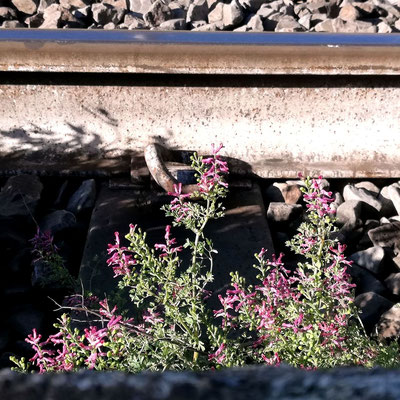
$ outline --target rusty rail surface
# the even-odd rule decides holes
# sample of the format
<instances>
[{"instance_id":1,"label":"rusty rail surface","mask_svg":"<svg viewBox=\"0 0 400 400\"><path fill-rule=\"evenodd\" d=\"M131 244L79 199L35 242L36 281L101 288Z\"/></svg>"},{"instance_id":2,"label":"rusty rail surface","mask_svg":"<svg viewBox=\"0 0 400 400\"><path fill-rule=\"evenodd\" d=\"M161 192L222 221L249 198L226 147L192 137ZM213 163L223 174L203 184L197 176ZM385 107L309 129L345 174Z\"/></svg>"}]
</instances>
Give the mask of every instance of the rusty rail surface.
<instances>
[{"instance_id":1,"label":"rusty rail surface","mask_svg":"<svg viewBox=\"0 0 400 400\"><path fill-rule=\"evenodd\" d=\"M173 150L194 150L207 154L211 142L222 142L226 145L225 153L238 173L274 178L295 177L299 171L331 177L400 177L400 130L398 106L400 102L400 34L381 35L363 34L194 32L53 30L0 30L0 172L40 170L44 173L82 171L118 174L130 170L130 156L141 157L149 143L159 143Z\"/></svg>"},{"instance_id":2,"label":"rusty rail surface","mask_svg":"<svg viewBox=\"0 0 400 400\"><path fill-rule=\"evenodd\" d=\"M377 34L280 33L194 32L127 31L119 30L110 31L92 30L42 30L17 29L0 31L0 71L84 72L108 72L211 74L397 74L400 70L400 34L381 35Z\"/></svg>"}]
</instances>

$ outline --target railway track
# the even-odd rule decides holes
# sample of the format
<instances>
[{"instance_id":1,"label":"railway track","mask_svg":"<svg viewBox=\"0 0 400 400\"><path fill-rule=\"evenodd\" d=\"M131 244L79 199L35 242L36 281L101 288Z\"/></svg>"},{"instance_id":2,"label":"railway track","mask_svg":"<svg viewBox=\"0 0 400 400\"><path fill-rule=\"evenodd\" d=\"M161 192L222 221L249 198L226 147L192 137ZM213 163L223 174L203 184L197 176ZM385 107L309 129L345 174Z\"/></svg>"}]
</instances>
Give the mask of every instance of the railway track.
<instances>
[{"instance_id":1,"label":"railway track","mask_svg":"<svg viewBox=\"0 0 400 400\"><path fill-rule=\"evenodd\" d=\"M157 142L173 149L207 151L211 142L223 142L237 172L268 178L295 177L298 171L330 177L400 177L399 160L400 133L398 107L400 96L399 78L400 64L400 35L312 34L204 32L111 31L63 30L0 30L0 145L2 154L0 168L3 173L35 170L44 174L94 173L109 175L130 171L130 156L142 157L146 144Z\"/></svg>"},{"instance_id":2,"label":"railway track","mask_svg":"<svg viewBox=\"0 0 400 400\"><path fill-rule=\"evenodd\" d=\"M297 177L298 172L330 178L400 178L400 134L398 105L400 101L400 35L304 34L158 32L154 31L0 30L0 175L13 175L25 172L41 175L52 182L52 175L67 177L65 186L58 181L54 186L58 191L58 199L77 189L79 184L67 180L73 175L97 178L91 182L91 203L83 217L76 212L77 221L59 200L55 208L78 222L57 233L60 242L84 225L85 231L78 232L87 239L76 269L85 288L101 295L111 287L112 270L106 266L104 250L116 231L124 233L128 222L138 223L155 243L164 233L164 222L158 208L165 200L165 192L149 185L147 166L155 181L168 191L174 183L169 162L187 157L187 149L207 153L211 143L223 142L233 176L281 179ZM216 290L228 283L230 271L239 267L245 275L253 263L251 255L263 247L279 251L288 238L285 229L299 222L299 214L282 222L275 214L281 206L302 213L299 201L276 200L276 190L293 194L293 182L274 186L263 180L233 180L225 219L212 226L214 243L220 251L216 258ZM373 245L398 266L397 254L388 254L386 243L380 244L379 229L391 226L397 241L398 235L396 211L400 203L400 186L389 179L376 188L372 182L345 186L347 192L364 195L360 201L349 196L339 205L359 202L352 210L354 226L343 220L340 235L349 242L352 256ZM398 302L400 294L390 286L390 271L383 271L379 280L362 266L354 273L360 293L386 296L387 308ZM22 305L31 305L31 287L24 293L28 300L14 293L13 271L3 288L5 300L17 295ZM26 316L26 310L11 309L11 332L17 323ZM49 220L48 210L39 209L37 217L41 223ZM385 189L394 191L398 202L381 196ZM334 179L336 199L343 181ZM25 279L30 282L30 269L25 267ZM8 347L18 353L18 342ZM368 199L376 206L364 206Z\"/></svg>"}]
</instances>

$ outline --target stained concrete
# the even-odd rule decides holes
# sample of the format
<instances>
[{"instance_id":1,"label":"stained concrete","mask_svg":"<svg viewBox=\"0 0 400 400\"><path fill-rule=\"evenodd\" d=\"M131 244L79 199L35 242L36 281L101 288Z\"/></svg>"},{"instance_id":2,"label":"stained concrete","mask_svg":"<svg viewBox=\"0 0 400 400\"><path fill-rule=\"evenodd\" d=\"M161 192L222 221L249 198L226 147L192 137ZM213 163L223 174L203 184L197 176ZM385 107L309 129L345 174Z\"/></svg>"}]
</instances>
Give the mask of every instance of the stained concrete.
<instances>
[{"instance_id":1,"label":"stained concrete","mask_svg":"<svg viewBox=\"0 0 400 400\"><path fill-rule=\"evenodd\" d=\"M400 80L396 77L385 80L378 78L333 78L299 77L295 79L285 76L249 81L242 77L229 76L217 81L212 77L194 80L179 78L177 82L146 76L131 77L119 74L119 78L88 77L79 79L64 77L55 84L49 78L40 84L35 84L35 78L15 84L0 84L0 153L7 155L7 164L1 167L10 168L16 163L34 170L34 164L52 164L57 170L57 162L65 161L77 168L73 154L81 154L86 159L78 166L133 153L141 155L145 146L154 141L164 144L173 149L197 150L203 153L209 152L210 143L225 143L224 155L242 161L242 170L264 177L295 177L299 171L315 175L322 174L326 177L400 177L400 128L398 110L400 102Z\"/></svg>"}]
</instances>

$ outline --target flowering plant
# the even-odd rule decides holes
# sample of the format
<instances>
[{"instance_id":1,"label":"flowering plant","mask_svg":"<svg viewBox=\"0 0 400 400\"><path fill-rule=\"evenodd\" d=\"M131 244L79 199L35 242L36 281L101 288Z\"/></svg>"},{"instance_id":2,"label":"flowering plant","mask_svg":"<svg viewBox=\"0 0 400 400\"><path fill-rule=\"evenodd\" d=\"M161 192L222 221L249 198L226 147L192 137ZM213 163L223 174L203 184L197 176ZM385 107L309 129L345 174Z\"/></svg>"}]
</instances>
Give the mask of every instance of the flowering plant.
<instances>
[{"instance_id":1,"label":"flowering plant","mask_svg":"<svg viewBox=\"0 0 400 400\"><path fill-rule=\"evenodd\" d=\"M32 253L35 258L34 263L40 262L40 264L44 267L41 280L39 282L41 287L51 286L55 287L59 286L71 290L75 290L76 282L69 272L65 265L63 259L58 252L58 248L54 243L54 238L50 232L42 232L38 226L37 231L34 237L30 241L33 248Z\"/></svg>"},{"instance_id":2,"label":"flowering plant","mask_svg":"<svg viewBox=\"0 0 400 400\"><path fill-rule=\"evenodd\" d=\"M35 330L27 339L35 353L28 363L23 359L12 358L21 370L28 370L33 364L40 372L72 370L84 367L97 370L115 369L133 372L144 370L188 369L201 370L257 363L278 365L283 362L302 368L332 367L338 365L399 366L399 352L396 344L386 346L368 337L363 330L353 299L353 287L346 269L349 264L343 253L346 248L331 237L335 230L331 194L323 189L321 178L304 180L304 198L308 211L308 219L299 228L299 232L287 245L305 258L292 273L283 266L282 255L268 260L264 248L256 255L259 284L249 287L238 273L232 273L232 287L219 297L221 308L212 312L207 306L208 285L213 279L213 244L203 233L208 220L223 217L223 208L220 200L227 195L227 185L223 178L228 171L227 164L219 156L222 145L212 148L212 157L203 159L194 154L191 165L197 171L198 189L194 194L182 193L182 185L176 184L171 203L163 207L167 215L173 217L172 225L185 228L192 233L183 245L178 245L171 232L171 226L166 227L164 241L151 248L146 242L146 234L135 225L131 225L127 236L128 246L122 246L119 234L115 232L115 243L108 247L109 258L107 263L112 268L120 289L128 289L130 299L134 306L135 319L123 316L105 299L95 308L88 306L84 298L63 308L90 315L91 325L82 330L72 328L71 318L64 314L56 325L58 332L43 342ZM184 267L179 254L185 247L191 254L189 264ZM192 196L201 201L191 201Z\"/></svg>"}]
</instances>

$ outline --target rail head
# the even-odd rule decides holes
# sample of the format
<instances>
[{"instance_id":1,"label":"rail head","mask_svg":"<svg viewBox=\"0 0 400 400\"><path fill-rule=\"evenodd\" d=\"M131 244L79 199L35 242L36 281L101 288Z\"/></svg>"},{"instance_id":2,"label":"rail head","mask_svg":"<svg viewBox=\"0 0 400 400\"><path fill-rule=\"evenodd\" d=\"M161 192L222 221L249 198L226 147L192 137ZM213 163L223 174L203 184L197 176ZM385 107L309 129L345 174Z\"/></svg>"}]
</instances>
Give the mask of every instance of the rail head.
<instances>
[{"instance_id":1,"label":"rail head","mask_svg":"<svg viewBox=\"0 0 400 400\"><path fill-rule=\"evenodd\" d=\"M135 31L116 30L112 31L92 30L79 30L1 29L0 34L0 71L47 72L157 73L176 74L249 74L253 75L274 74L357 75L400 75L400 34L341 34L313 33L189 32L170 32L139 30Z\"/></svg>"}]
</instances>

